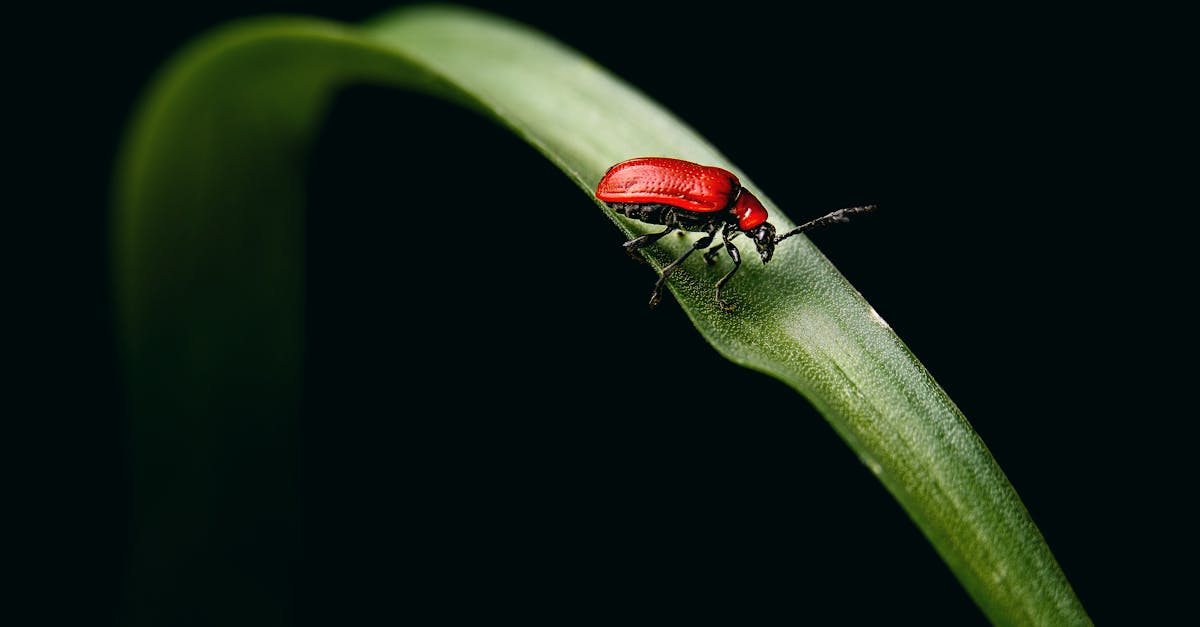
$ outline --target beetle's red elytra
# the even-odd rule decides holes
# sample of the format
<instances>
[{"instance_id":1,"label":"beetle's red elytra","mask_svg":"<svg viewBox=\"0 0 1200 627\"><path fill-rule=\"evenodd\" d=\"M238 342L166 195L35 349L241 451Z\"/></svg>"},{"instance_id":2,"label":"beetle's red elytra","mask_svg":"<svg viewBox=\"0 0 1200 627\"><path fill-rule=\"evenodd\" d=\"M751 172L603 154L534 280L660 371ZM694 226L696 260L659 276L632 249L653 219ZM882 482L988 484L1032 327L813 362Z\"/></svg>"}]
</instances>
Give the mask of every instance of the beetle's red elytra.
<instances>
[{"instance_id":1,"label":"beetle's red elytra","mask_svg":"<svg viewBox=\"0 0 1200 627\"><path fill-rule=\"evenodd\" d=\"M689 250L664 268L654 288L650 302L652 308L659 302L665 280L691 253L711 245L717 231L721 230L722 242L714 246L702 256L711 266L723 247L735 266L716 283L715 297L719 306L730 311L734 306L721 298L721 290L740 266L740 252L731 240L743 233L753 240L764 265L771 260L776 244L794 235L828 224L848 221L848 215L875 210L875 205L839 209L777 236L775 227L768 222L768 212L754 194L742 186L736 175L724 169L667 157L640 157L621 162L609 168L597 187L595 196L616 212L632 219L667 226L662 232L641 236L625 242L624 247L632 254L676 230L706 233Z\"/></svg>"},{"instance_id":2,"label":"beetle's red elytra","mask_svg":"<svg viewBox=\"0 0 1200 627\"><path fill-rule=\"evenodd\" d=\"M747 231L767 221L767 211L753 194L743 188L735 174L718 167L701 165L676 159L660 157L645 157L625 161L610 168L597 188L597 198L608 203L659 203L698 213L720 212L732 208L741 230Z\"/></svg>"},{"instance_id":3,"label":"beetle's red elytra","mask_svg":"<svg viewBox=\"0 0 1200 627\"><path fill-rule=\"evenodd\" d=\"M691 211L704 213L720 211L728 207L730 201L741 187L738 178L728 171L718 167L701 165L676 159L657 157L647 157L628 160L615 165L609 169L597 188L597 198L606 202L645 203L663 203Z\"/></svg>"}]
</instances>

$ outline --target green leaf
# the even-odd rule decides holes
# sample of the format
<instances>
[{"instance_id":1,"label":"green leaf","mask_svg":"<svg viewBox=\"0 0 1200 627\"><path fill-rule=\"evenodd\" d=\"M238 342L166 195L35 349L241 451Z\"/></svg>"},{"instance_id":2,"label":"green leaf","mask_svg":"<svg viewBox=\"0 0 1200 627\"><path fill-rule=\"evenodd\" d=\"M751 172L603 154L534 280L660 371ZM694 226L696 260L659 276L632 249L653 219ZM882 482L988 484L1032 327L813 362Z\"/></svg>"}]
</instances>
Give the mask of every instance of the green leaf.
<instances>
[{"instance_id":1,"label":"green leaf","mask_svg":"<svg viewBox=\"0 0 1200 627\"><path fill-rule=\"evenodd\" d=\"M357 27L301 17L260 19L228 26L191 45L162 71L133 120L116 174L113 253L135 454L137 540L133 555L134 615L148 623L188 587L206 585L180 567L210 550L204 538L219 531L248 542L276 542L255 534L273 524L266 513L228 529L231 511L281 511L228 498L223 487L252 481L250 493L285 506L295 499L289 467L259 469L254 461L274 446L290 451L299 406L302 353L304 156L333 92L350 83L387 84L437 95L487 114L532 144L589 195L609 165L635 155L666 155L730 168L751 188L753 181L678 119L581 55L523 26L460 8L428 7L398 11ZM906 510L989 618L997 624L1089 624L1089 619L1013 488L962 414L881 318L810 242L799 236L780 248L771 264L746 263L726 292L738 309L725 313L714 304L711 273L698 258L687 262L668 285L705 339L728 359L782 380L812 402ZM260 599L263 581L287 585L280 560L264 559L230 576L229 593L195 612L218 619L239 612L247 622L276 622L281 611ZM650 252L657 268L681 253L692 239L670 240ZM628 236L652 230L601 209ZM781 231L791 225L769 198L759 193ZM743 241L743 256L757 258Z\"/></svg>"}]
</instances>

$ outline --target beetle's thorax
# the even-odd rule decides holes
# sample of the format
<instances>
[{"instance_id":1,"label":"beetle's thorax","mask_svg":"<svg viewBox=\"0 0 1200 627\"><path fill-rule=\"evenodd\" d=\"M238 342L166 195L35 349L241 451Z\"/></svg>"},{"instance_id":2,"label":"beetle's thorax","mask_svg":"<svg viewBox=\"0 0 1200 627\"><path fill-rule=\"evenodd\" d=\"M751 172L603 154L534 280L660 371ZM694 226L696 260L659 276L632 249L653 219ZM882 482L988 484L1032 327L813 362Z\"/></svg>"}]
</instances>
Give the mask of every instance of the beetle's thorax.
<instances>
[{"instance_id":1,"label":"beetle's thorax","mask_svg":"<svg viewBox=\"0 0 1200 627\"><path fill-rule=\"evenodd\" d=\"M730 211L735 217L741 230L749 232L765 222L768 217L767 210L752 192L744 188L740 188L732 201Z\"/></svg>"}]
</instances>

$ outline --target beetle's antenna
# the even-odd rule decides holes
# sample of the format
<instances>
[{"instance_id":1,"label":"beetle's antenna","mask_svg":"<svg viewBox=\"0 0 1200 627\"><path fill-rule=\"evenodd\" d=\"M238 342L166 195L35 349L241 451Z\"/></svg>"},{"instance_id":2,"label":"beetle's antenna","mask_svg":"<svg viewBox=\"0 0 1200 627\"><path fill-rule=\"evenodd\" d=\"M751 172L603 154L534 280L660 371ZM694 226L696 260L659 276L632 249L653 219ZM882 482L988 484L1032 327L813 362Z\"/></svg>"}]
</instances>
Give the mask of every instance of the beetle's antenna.
<instances>
[{"instance_id":1,"label":"beetle's antenna","mask_svg":"<svg viewBox=\"0 0 1200 627\"><path fill-rule=\"evenodd\" d=\"M820 227L835 223L848 222L851 215L870 212L875 210L878 206L872 204L863 206L851 207L839 209L830 213L805 223L775 238L776 244L792 236Z\"/></svg>"}]
</instances>

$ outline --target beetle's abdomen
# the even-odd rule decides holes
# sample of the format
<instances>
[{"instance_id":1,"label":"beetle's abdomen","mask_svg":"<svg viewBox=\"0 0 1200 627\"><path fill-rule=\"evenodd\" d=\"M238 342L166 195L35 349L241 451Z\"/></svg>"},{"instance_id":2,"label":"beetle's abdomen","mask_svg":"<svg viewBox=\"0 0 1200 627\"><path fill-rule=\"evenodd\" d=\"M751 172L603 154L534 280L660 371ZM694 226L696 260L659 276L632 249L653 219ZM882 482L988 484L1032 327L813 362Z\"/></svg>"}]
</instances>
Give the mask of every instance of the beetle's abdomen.
<instances>
[{"instance_id":1,"label":"beetle's abdomen","mask_svg":"<svg viewBox=\"0 0 1200 627\"><path fill-rule=\"evenodd\" d=\"M609 169L598 185L596 193L597 198L606 202L637 203L661 203L690 211L706 213L720 211L728 207L731 199L740 188L740 183L736 176L722 168L701 165L681 160L662 157L644 157L621 162Z\"/></svg>"}]
</instances>

